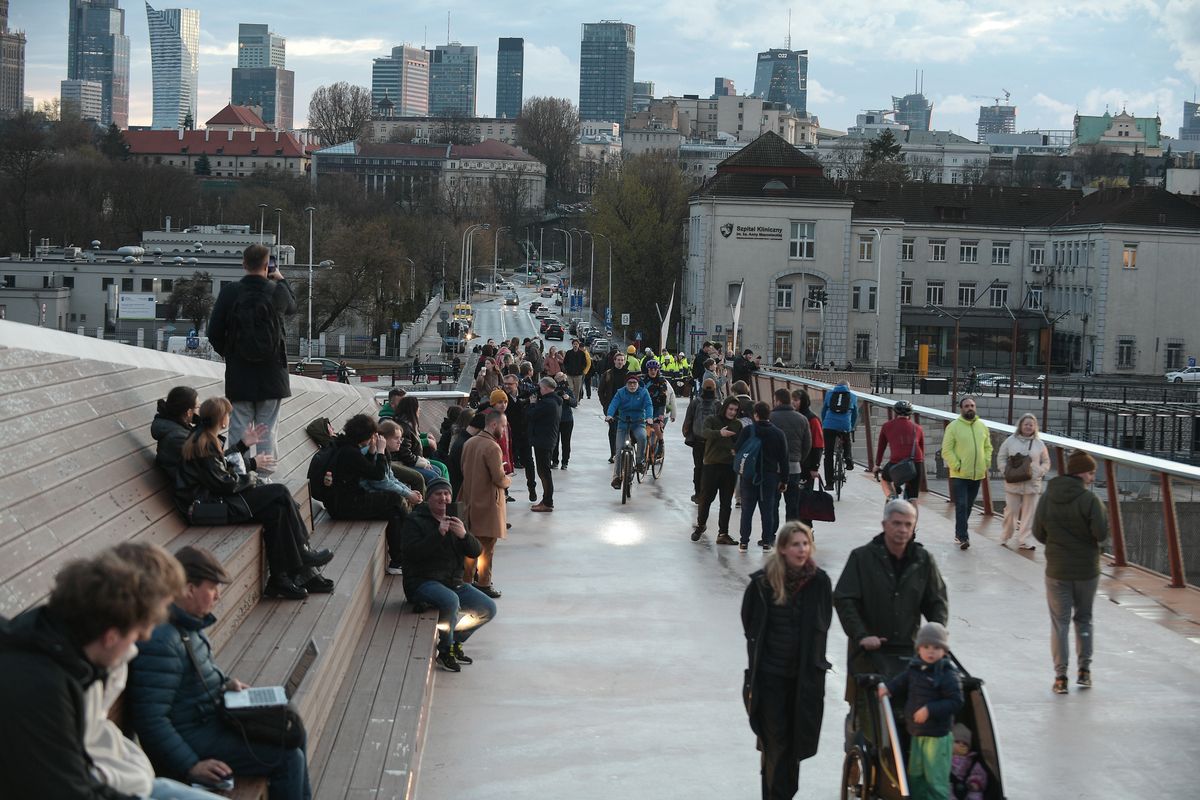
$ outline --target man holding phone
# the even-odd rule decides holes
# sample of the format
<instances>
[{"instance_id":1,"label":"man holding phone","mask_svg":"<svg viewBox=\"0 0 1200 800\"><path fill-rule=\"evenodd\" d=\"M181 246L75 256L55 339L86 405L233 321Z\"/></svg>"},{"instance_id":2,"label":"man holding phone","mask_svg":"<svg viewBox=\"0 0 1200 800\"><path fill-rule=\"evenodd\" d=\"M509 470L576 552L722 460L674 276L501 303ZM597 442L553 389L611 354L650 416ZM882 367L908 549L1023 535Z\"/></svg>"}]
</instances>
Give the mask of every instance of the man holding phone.
<instances>
[{"instance_id":1,"label":"man holding phone","mask_svg":"<svg viewBox=\"0 0 1200 800\"><path fill-rule=\"evenodd\" d=\"M270 472L270 466L262 462L261 455L276 456L276 431L281 400L290 395L284 335L284 317L296 314L296 303L292 289L277 267L269 264L270 250L258 244L247 247L243 254L244 278L222 288L213 308L207 333L214 350L225 359L226 369L225 395L233 405L229 434L231 442L240 440L248 430L258 425L266 425L266 435L257 443L255 455L266 469L259 469L260 474Z\"/></svg>"}]
</instances>

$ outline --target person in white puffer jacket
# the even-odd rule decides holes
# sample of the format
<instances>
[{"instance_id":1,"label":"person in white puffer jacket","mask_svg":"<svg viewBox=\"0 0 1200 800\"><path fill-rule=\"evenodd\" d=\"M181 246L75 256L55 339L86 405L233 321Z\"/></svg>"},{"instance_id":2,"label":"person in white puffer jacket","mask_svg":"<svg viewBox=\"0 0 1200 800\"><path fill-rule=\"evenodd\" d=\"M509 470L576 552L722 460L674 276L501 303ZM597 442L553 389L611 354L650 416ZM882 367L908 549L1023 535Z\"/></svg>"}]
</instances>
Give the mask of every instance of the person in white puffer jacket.
<instances>
[{"instance_id":1,"label":"person in white puffer jacket","mask_svg":"<svg viewBox=\"0 0 1200 800\"><path fill-rule=\"evenodd\" d=\"M1042 493L1043 480L1050 470L1051 464L1048 449L1040 437L1036 417L1029 412L1020 417L1016 426L1017 430L1004 441L997 454L997 463L1002 473L1006 473L1010 459L1016 455L1028 457L1032 466L1032 474L1028 480L1017 482L1005 481L1005 509L1001 543L1005 547L1016 531L1018 549L1033 551L1035 547L1031 540L1033 518L1038 500Z\"/></svg>"}]
</instances>

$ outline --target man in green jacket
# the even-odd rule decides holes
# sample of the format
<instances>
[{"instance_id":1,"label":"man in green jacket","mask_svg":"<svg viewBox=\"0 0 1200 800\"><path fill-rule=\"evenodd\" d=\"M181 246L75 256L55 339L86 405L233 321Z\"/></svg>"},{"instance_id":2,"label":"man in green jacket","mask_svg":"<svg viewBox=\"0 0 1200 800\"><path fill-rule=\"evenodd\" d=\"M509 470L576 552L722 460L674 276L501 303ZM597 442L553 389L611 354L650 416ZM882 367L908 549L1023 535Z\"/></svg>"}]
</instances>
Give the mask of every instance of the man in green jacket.
<instances>
[{"instance_id":1,"label":"man in green jacket","mask_svg":"<svg viewBox=\"0 0 1200 800\"><path fill-rule=\"evenodd\" d=\"M1092 608L1099 581L1101 544L1108 538L1108 522L1104 505L1091 489L1095 479L1096 462L1087 452L1076 451L1068 458L1066 474L1050 480L1036 508L1033 525L1033 535L1045 548L1046 561L1045 578L1047 598L1051 620L1051 647L1055 670L1054 693L1068 693L1069 631L1072 617L1075 623L1078 667L1077 684L1085 688L1092 686L1090 667L1093 650Z\"/></svg>"},{"instance_id":2,"label":"man in green jacket","mask_svg":"<svg viewBox=\"0 0 1200 800\"><path fill-rule=\"evenodd\" d=\"M960 402L960 417L951 422L945 430L941 454L950 471L953 496L956 508L956 523L955 540L963 551L969 548L968 519L979 491L982 480L986 479L992 456L992 445L987 425L977 416L975 400L965 396Z\"/></svg>"}]
</instances>

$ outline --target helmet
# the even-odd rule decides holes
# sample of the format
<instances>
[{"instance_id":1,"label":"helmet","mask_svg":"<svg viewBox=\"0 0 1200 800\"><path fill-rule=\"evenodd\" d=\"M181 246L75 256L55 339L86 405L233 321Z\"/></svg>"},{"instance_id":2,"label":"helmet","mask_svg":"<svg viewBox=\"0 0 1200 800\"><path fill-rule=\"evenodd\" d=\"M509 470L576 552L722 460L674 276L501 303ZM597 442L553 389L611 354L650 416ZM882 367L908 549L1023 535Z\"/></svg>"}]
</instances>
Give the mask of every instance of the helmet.
<instances>
[{"instance_id":1,"label":"helmet","mask_svg":"<svg viewBox=\"0 0 1200 800\"><path fill-rule=\"evenodd\" d=\"M913 406L908 401L900 400L894 404L893 409L894 413L899 416L910 416L913 411Z\"/></svg>"},{"instance_id":2,"label":"helmet","mask_svg":"<svg viewBox=\"0 0 1200 800\"><path fill-rule=\"evenodd\" d=\"M626 352L631 355L636 354L636 349L633 345L629 345L627 348Z\"/></svg>"},{"instance_id":3,"label":"helmet","mask_svg":"<svg viewBox=\"0 0 1200 800\"><path fill-rule=\"evenodd\" d=\"M686 356L684 352L680 352L678 355L678 358L682 359L686 358Z\"/></svg>"},{"instance_id":4,"label":"helmet","mask_svg":"<svg viewBox=\"0 0 1200 800\"><path fill-rule=\"evenodd\" d=\"M651 347L647 347L643 350L646 355L653 356L654 352L652 348Z\"/></svg>"},{"instance_id":5,"label":"helmet","mask_svg":"<svg viewBox=\"0 0 1200 800\"><path fill-rule=\"evenodd\" d=\"M656 368L660 368L660 363L656 359L650 358L643 365L644 369Z\"/></svg>"}]
</instances>

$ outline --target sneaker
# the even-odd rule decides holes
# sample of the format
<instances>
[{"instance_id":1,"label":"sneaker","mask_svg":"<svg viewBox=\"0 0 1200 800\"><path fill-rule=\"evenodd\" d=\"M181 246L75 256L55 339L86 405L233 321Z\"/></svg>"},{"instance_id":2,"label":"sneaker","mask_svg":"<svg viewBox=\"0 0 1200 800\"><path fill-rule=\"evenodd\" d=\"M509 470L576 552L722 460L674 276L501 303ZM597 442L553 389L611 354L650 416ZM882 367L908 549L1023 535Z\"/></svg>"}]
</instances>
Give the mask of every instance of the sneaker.
<instances>
[{"instance_id":1,"label":"sneaker","mask_svg":"<svg viewBox=\"0 0 1200 800\"><path fill-rule=\"evenodd\" d=\"M554 510L552 506L549 506L544 503L537 503L531 507L531 511L536 512L551 512Z\"/></svg>"},{"instance_id":2,"label":"sneaker","mask_svg":"<svg viewBox=\"0 0 1200 800\"><path fill-rule=\"evenodd\" d=\"M853 471L855 467L853 461L848 461L845 466L846 471Z\"/></svg>"},{"instance_id":3,"label":"sneaker","mask_svg":"<svg viewBox=\"0 0 1200 800\"><path fill-rule=\"evenodd\" d=\"M721 532L715 540L717 545L736 545L739 543L731 537L726 532Z\"/></svg>"},{"instance_id":4,"label":"sneaker","mask_svg":"<svg viewBox=\"0 0 1200 800\"><path fill-rule=\"evenodd\" d=\"M485 586L476 584L473 584L476 589L491 598L496 599L501 597L502 593L491 585L490 584ZM457 656L460 654L456 653L454 654Z\"/></svg>"},{"instance_id":5,"label":"sneaker","mask_svg":"<svg viewBox=\"0 0 1200 800\"><path fill-rule=\"evenodd\" d=\"M560 469L564 471L568 469L568 464L565 462L563 462L560 467Z\"/></svg>"},{"instance_id":6,"label":"sneaker","mask_svg":"<svg viewBox=\"0 0 1200 800\"><path fill-rule=\"evenodd\" d=\"M400 562L396 560L390 560L385 570L386 574L396 576L402 575L402 570Z\"/></svg>"},{"instance_id":7,"label":"sneaker","mask_svg":"<svg viewBox=\"0 0 1200 800\"><path fill-rule=\"evenodd\" d=\"M621 488L622 478L620 476L612 478L611 485L613 489L618 490Z\"/></svg>"},{"instance_id":8,"label":"sneaker","mask_svg":"<svg viewBox=\"0 0 1200 800\"><path fill-rule=\"evenodd\" d=\"M508 503L515 502L515 498L511 497L513 496L508 495L507 497L506 495L506 503Z\"/></svg>"},{"instance_id":9,"label":"sneaker","mask_svg":"<svg viewBox=\"0 0 1200 800\"><path fill-rule=\"evenodd\" d=\"M450 652L458 664L464 664L469 665L473 663L473 659L466 655L464 652L461 644L457 642L451 646Z\"/></svg>"},{"instance_id":10,"label":"sneaker","mask_svg":"<svg viewBox=\"0 0 1200 800\"><path fill-rule=\"evenodd\" d=\"M705 525L698 524L695 525L690 537L692 542L695 542L700 540L702 534L707 530Z\"/></svg>"},{"instance_id":11,"label":"sneaker","mask_svg":"<svg viewBox=\"0 0 1200 800\"><path fill-rule=\"evenodd\" d=\"M537 493L535 488L529 488L529 499L531 502L535 502L538 500Z\"/></svg>"},{"instance_id":12,"label":"sneaker","mask_svg":"<svg viewBox=\"0 0 1200 800\"><path fill-rule=\"evenodd\" d=\"M1032 551L1036 550L1036 546L1031 544L1023 544L1019 546L1019 550L1028 551Z\"/></svg>"},{"instance_id":13,"label":"sneaker","mask_svg":"<svg viewBox=\"0 0 1200 800\"><path fill-rule=\"evenodd\" d=\"M763 541L765 542L761 542L761 547L764 552L769 552L773 549L774 543L772 542L767 542Z\"/></svg>"},{"instance_id":14,"label":"sneaker","mask_svg":"<svg viewBox=\"0 0 1200 800\"><path fill-rule=\"evenodd\" d=\"M1093 684L1090 671L1089 669L1080 669L1078 672L1076 684L1085 688L1091 688Z\"/></svg>"},{"instance_id":15,"label":"sneaker","mask_svg":"<svg viewBox=\"0 0 1200 800\"><path fill-rule=\"evenodd\" d=\"M1054 683L1052 688L1054 693L1059 694L1066 694L1069 692L1068 683L1068 678L1064 675L1060 675L1055 678Z\"/></svg>"},{"instance_id":16,"label":"sneaker","mask_svg":"<svg viewBox=\"0 0 1200 800\"><path fill-rule=\"evenodd\" d=\"M334 589L335 584L333 580L323 576L314 567L309 567L303 569L299 574L295 576L294 582L311 594L318 593L331 593Z\"/></svg>"},{"instance_id":17,"label":"sneaker","mask_svg":"<svg viewBox=\"0 0 1200 800\"><path fill-rule=\"evenodd\" d=\"M970 544L968 539L960 539L956 538L955 541L958 545L961 550L965 550L969 549Z\"/></svg>"},{"instance_id":18,"label":"sneaker","mask_svg":"<svg viewBox=\"0 0 1200 800\"><path fill-rule=\"evenodd\" d=\"M550 468L553 469L559 467L558 462L554 461L550 461Z\"/></svg>"},{"instance_id":19,"label":"sneaker","mask_svg":"<svg viewBox=\"0 0 1200 800\"><path fill-rule=\"evenodd\" d=\"M740 553L744 553L748 552L748 543L744 542L738 542L738 548Z\"/></svg>"},{"instance_id":20,"label":"sneaker","mask_svg":"<svg viewBox=\"0 0 1200 800\"><path fill-rule=\"evenodd\" d=\"M611 457L607 460L609 464L613 464L615 461L615 456L609 456Z\"/></svg>"},{"instance_id":21,"label":"sneaker","mask_svg":"<svg viewBox=\"0 0 1200 800\"><path fill-rule=\"evenodd\" d=\"M697 494L693 494L692 496L691 494L690 501L694 504L698 504L699 502L699 497Z\"/></svg>"},{"instance_id":22,"label":"sneaker","mask_svg":"<svg viewBox=\"0 0 1200 800\"><path fill-rule=\"evenodd\" d=\"M436 660L445 670L456 673L461 671L461 666L452 651L448 650L438 654Z\"/></svg>"}]
</instances>

